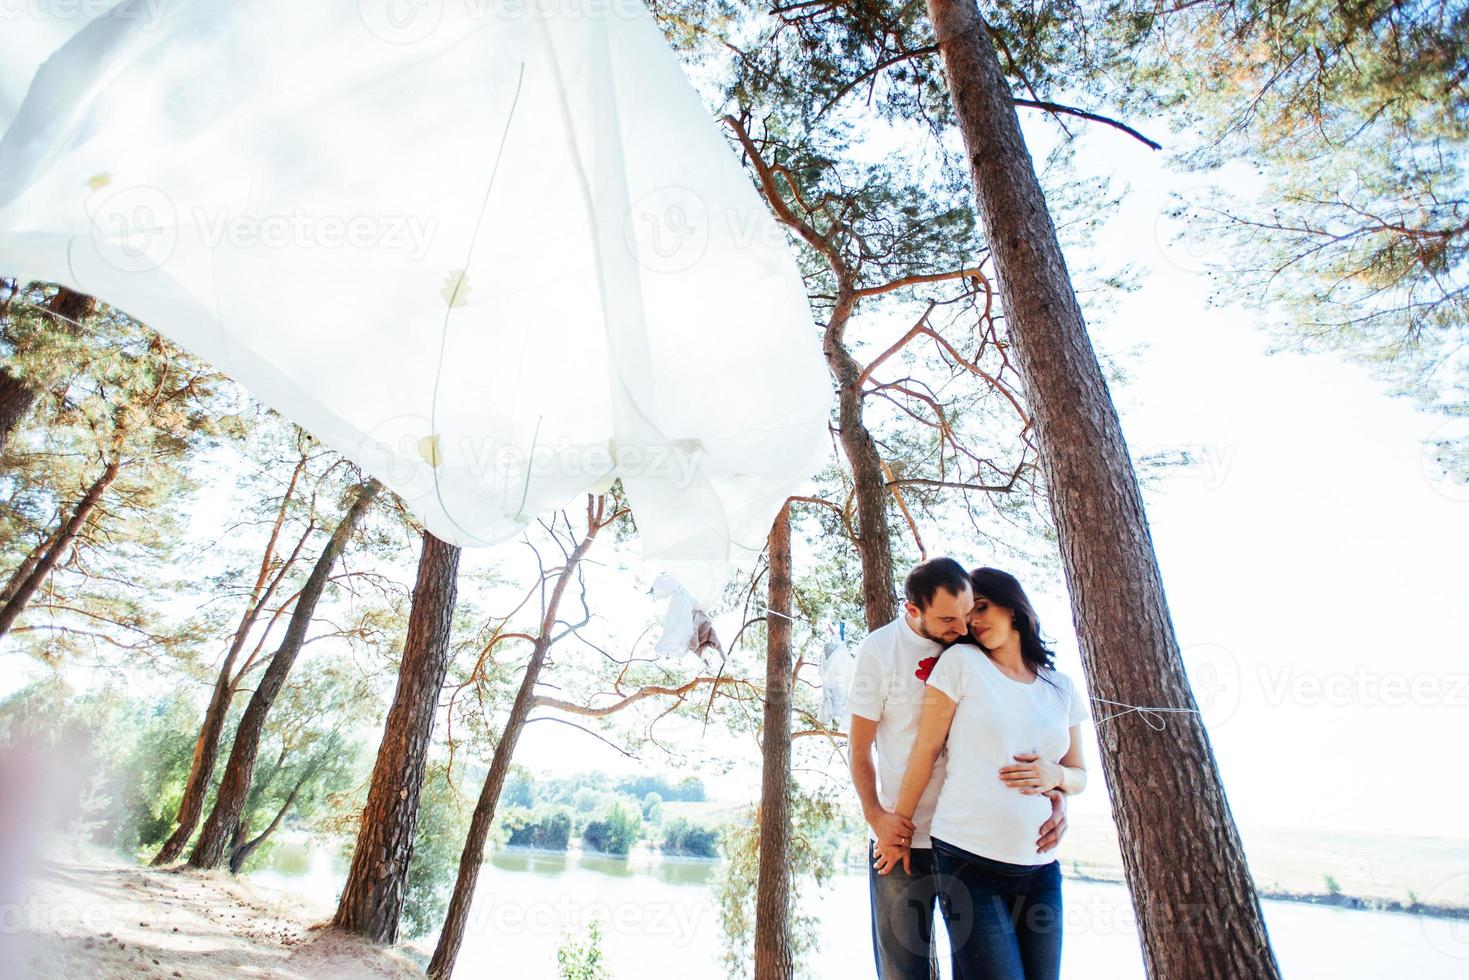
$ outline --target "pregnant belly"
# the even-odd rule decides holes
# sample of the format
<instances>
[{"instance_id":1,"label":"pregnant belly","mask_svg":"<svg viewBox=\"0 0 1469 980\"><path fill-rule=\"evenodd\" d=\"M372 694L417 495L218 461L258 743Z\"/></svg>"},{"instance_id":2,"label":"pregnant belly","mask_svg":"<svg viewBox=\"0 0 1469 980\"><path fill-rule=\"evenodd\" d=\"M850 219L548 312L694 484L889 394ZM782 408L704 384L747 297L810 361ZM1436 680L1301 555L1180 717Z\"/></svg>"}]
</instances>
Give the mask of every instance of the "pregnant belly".
<instances>
[{"instance_id":1,"label":"pregnant belly","mask_svg":"<svg viewBox=\"0 0 1469 980\"><path fill-rule=\"evenodd\" d=\"M955 785L951 774L941 790L934 817L934 833L944 839L940 828L947 828L951 834L957 831L972 839L979 835L1009 850L1028 847L1032 853L1041 825L1051 816L1052 806L1048 797L1026 795L1000 784L997 779L993 787L974 785Z\"/></svg>"}]
</instances>

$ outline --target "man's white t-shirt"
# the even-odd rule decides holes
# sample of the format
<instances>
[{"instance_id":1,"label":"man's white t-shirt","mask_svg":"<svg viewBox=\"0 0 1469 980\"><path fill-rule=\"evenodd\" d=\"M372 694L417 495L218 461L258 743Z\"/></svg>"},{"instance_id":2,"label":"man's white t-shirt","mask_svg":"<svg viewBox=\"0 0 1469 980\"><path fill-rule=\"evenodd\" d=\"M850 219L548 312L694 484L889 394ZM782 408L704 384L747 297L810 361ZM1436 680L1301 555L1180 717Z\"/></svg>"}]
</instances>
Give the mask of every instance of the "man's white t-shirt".
<instances>
[{"instance_id":1,"label":"man's white t-shirt","mask_svg":"<svg viewBox=\"0 0 1469 980\"><path fill-rule=\"evenodd\" d=\"M871 632L859 645L845 712L876 721L877 787L879 802L888 810L894 809L915 738L926 692L924 680L918 675L925 659L939 657L943 645L916 633L903 615L894 621ZM929 830L945 771L945 754L941 753L912 818L915 825L911 847L930 848Z\"/></svg>"},{"instance_id":2,"label":"man's white t-shirt","mask_svg":"<svg viewBox=\"0 0 1469 980\"><path fill-rule=\"evenodd\" d=\"M1043 865L1055 859L1055 853L1037 854L1036 847L1040 828L1052 814L1051 800L1042 795L1027 795L1001 782L998 769L1015 763L1015 754L1034 753L1057 764L1070 748L1069 728L1088 718L1086 699L1066 674L1045 668L1030 684L1008 677L978 646L960 645L948 648L930 675L927 683L957 702L947 741L948 768L931 824L932 836L991 860L1024 865Z\"/></svg>"}]
</instances>

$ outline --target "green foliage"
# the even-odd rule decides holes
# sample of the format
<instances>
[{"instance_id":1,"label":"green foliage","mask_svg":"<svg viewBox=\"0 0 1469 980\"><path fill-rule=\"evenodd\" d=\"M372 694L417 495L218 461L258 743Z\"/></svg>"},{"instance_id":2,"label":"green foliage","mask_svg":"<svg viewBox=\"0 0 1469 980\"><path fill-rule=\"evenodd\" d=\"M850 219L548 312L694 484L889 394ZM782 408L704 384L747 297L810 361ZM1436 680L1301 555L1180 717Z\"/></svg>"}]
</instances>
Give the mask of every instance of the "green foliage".
<instances>
[{"instance_id":1,"label":"green foliage","mask_svg":"<svg viewBox=\"0 0 1469 980\"><path fill-rule=\"evenodd\" d=\"M574 824L574 815L572 810L564 805L556 804L544 804L533 809L517 806L506 808L499 820L502 829L507 835L506 843L512 846L523 846L562 851L567 850Z\"/></svg>"},{"instance_id":2,"label":"green foliage","mask_svg":"<svg viewBox=\"0 0 1469 980\"><path fill-rule=\"evenodd\" d=\"M358 743L349 740L347 733L356 725L367 722L377 703L358 672L325 658L313 658L293 673L271 711L258 765L242 816L245 839L268 830L279 814L282 823L317 829L314 825L319 817L331 818L334 801L351 786L363 751ZM267 863L273 838L269 838L251 856L251 862Z\"/></svg>"},{"instance_id":3,"label":"green foliage","mask_svg":"<svg viewBox=\"0 0 1469 980\"><path fill-rule=\"evenodd\" d=\"M644 797L642 803L642 811L645 818L648 818L650 813L656 808L660 806L663 800L660 794L654 791L650 791Z\"/></svg>"},{"instance_id":4,"label":"green foliage","mask_svg":"<svg viewBox=\"0 0 1469 980\"><path fill-rule=\"evenodd\" d=\"M171 609L171 598L192 593L198 583L177 575L188 564L185 502L197 488L196 470L204 458L239 435L237 416L244 397L231 383L139 323L105 306L79 324L58 323L43 311L55 289L34 283L20 290L0 314L0 346L7 375L22 378L40 390L35 409L7 445L0 466L0 560L9 572L41 556L93 487L103 485L112 466L116 473L41 590L30 601L8 639L41 660L53 662L80 655L124 660L142 645L160 659L189 656L199 636L208 634L207 617L190 622Z\"/></svg>"},{"instance_id":5,"label":"green foliage","mask_svg":"<svg viewBox=\"0 0 1469 980\"><path fill-rule=\"evenodd\" d=\"M1462 415L1469 405L1469 183L1462 148L1469 137L1469 9L1462 4L1376 0L1353 4L1242 0L1180 7L1149 22L1139 66L1143 84L1176 101L1178 122L1204 138L1184 162L1213 175L1253 169L1255 180L1231 180L1239 190L1182 202L1178 214L1190 220L1189 235L1199 247L1211 248L1218 301L1251 303L1284 347L1334 351L1366 365L1396 390L1448 415ZM1469 480L1461 459L1444 468Z\"/></svg>"},{"instance_id":6,"label":"green foliage","mask_svg":"<svg viewBox=\"0 0 1469 980\"><path fill-rule=\"evenodd\" d=\"M589 822L583 832L583 841L588 848L605 853L622 856L627 855L641 835L642 819L635 807L621 800L615 800L605 809L600 818Z\"/></svg>"},{"instance_id":7,"label":"green foliage","mask_svg":"<svg viewBox=\"0 0 1469 980\"><path fill-rule=\"evenodd\" d=\"M820 905L811 892L819 892L832 875L834 850L831 829L838 817L836 792L829 789L809 793L793 783L791 790L790 870L792 878L789 917L792 952L798 975L810 976L819 944L818 917L810 911ZM715 885L724 945L722 957L729 978L750 977L755 913L755 889L759 865L759 807L750 807L748 819L734 821L725 828L722 844L726 859Z\"/></svg>"},{"instance_id":8,"label":"green foliage","mask_svg":"<svg viewBox=\"0 0 1469 980\"><path fill-rule=\"evenodd\" d=\"M440 927L447 909L469 825L471 808L464 805L463 795L458 786L450 782L449 770L441 763L429 764L421 792L413 853L409 864L402 926L405 936L412 938L425 935Z\"/></svg>"},{"instance_id":9,"label":"green foliage","mask_svg":"<svg viewBox=\"0 0 1469 980\"><path fill-rule=\"evenodd\" d=\"M676 818L671 820L663 827L662 850L666 853L696 857L715 858L719 857L720 833L719 829L695 823L685 818Z\"/></svg>"},{"instance_id":10,"label":"green foliage","mask_svg":"<svg viewBox=\"0 0 1469 980\"><path fill-rule=\"evenodd\" d=\"M558 977L562 980L607 980L611 975L605 963L601 945L602 934L599 921L593 919L588 926L585 940L578 941L569 935L563 935L563 940L557 951Z\"/></svg>"},{"instance_id":11,"label":"green foliage","mask_svg":"<svg viewBox=\"0 0 1469 980\"><path fill-rule=\"evenodd\" d=\"M505 806L529 808L535 803L535 779L526 767L512 763L500 799L500 805Z\"/></svg>"},{"instance_id":12,"label":"green foliage","mask_svg":"<svg viewBox=\"0 0 1469 980\"><path fill-rule=\"evenodd\" d=\"M190 730L197 707L180 693L151 700L129 699L110 687L78 695L54 676L21 689L0 703L0 745L28 745L54 755L64 784L50 822L54 826L71 826L73 838L135 855L153 847L168 834L192 757L193 737Z\"/></svg>"}]
</instances>

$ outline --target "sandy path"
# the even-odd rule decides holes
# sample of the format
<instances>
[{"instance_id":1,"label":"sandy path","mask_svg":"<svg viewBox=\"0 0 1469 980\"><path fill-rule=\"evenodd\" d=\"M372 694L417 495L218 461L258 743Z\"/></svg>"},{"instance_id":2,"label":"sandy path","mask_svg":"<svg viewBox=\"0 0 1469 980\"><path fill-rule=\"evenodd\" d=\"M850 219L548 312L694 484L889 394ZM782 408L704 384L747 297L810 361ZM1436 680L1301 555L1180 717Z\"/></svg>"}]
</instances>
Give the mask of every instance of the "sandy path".
<instances>
[{"instance_id":1,"label":"sandy path","mask_svg":"<svg viewBox=\"0 0 1469 980\"><path fill-rule=\"evenodd\" d=\"M313 908L296 896L232 879L223 874L157 870L127 865L99 852L74 857L35 860L26 896L20 903L7 903L0 926L0 976L31 978L179 977L184 978L289 978L295 980L422 977L422 968L403 949L380 947L330 928L331 908Z\"/></svg>"}]
</instances>

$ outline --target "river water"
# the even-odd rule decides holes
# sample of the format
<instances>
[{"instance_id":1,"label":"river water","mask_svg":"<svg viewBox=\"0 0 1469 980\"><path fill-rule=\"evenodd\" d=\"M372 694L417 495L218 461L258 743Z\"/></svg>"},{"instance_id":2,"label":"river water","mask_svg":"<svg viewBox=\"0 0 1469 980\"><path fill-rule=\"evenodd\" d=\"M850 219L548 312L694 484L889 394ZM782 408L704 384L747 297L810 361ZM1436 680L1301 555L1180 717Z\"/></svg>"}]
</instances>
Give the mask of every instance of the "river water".
<instances>
[{"instance_id":1,"label":"river water","mask_svg":"<svg viewBox=\"0 0 1469 980\"><path fill-rule=\"evenodd\" d=\"M637 855L627 860L597 855L504 849L493 853L482 870L463 949L456 965L456 978L504 977L528 980L556 980L556 949L567 935L578 935L593 918L601 922L602 946L613 977L640 978L655 974L686 980L717 980L725 975L719 959L722 945L713 883L715 862ZM1265 915L1277 955L1286 978L1366 980L1402 975L1419 980L1463 980L1469 976L1469 921L1266 901ZM1068 980L1139 980L1143 973L1129 896L1123 886L1068 879L1064 891L1066 917L1062 976ZM852 980L873 976L866 875L840 871L820 890L808 885L803 892L804 911L819 920L820 948L807 958L813 977ZM270 866L250 873L250 880L324 903L335 903L347 866L326 847L284 841L273 851Z\"/></svg>"}]
</instances>

